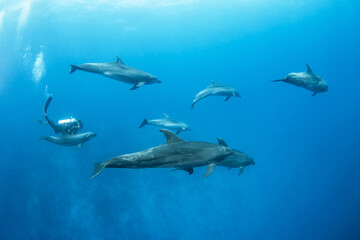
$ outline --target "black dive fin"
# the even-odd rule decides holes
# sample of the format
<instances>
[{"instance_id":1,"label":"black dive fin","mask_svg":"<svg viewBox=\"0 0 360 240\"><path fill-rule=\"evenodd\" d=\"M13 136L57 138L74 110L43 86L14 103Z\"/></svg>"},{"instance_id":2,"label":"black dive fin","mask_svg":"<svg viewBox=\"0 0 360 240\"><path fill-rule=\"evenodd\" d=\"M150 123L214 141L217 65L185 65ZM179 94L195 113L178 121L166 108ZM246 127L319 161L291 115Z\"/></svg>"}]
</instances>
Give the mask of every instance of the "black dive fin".
<instances>
[{"instance_id":1,"label":"black dive fin","mask_svg":"<svg viewBox=\"0 0 360 240\"><path fill-rule=\"evenodd\" d=\"M144 85L146 83L144 82L139 82L133 86L130 90L134 90Z\"/></svg>"},{"instance_id":2,"label":"black dive fin","mask_svg":"<svg viewBox=\"0 0 360 240\"><path fill-rule=\"evenodd\" d=\"M160 132L164 133L165 136L167 140L166 144L167 143L182 142L183 142L185 141L180 138L175 134L170 131L165 129L161 129Z\"/></svg>"},{"instance_id":3,"label":"black dive fin","mask_svg":"<svg viewBox=\"0 0 360 240\"><path fill-rule=\"evenodd\" d=\"M142 128L144 126L148 124L148 122L145 118L142 123L138 128Z\"/></svg>"},{"instance_id":4,"label":"black dive fin","mask_svg":"<svg viewBox=\"0 0 360 240\"><path fill-rule=\"evenodd\" d=\"M231 97L232 96L227 96L224 100L224 101L228 101Z\"/></svg>"},{"instance_id":5,"label":"black dive fin","mask_svg":"<svg viewBox=\"0 0 360 240\"><path fill-rule=\"evenodd\" d=\"M208 177L210 174L211 176L211 174L214 170L216 166L216 163L212 163L208 165L207 168L206 173L202 176L204 177Z\"/></svg>"},{"instance_id":6,"label":"black dive fin","mask_svg":"<svg viewBox=\"0 0 360 240\"><path fill-rule=\"evenodd\" d=\"M47 115L47 110L53 98L52 95L50 95L47 100L44 106L43 111L44 115Z\"/></svg>"},{"instance_id":7,"label":"black dive fin","mask_svg":"<svg viewBox=\"0 0 360 240\"><path fill-rule=\"evenodd\" d=\"M116 62L121 64L125 65L123 61L117 56L115 57L117 58Z\"/></svg>"},{"instance_id":8,"label":"black dive fin","mask_svg":"<svg viewBox=\"0 0 360 240\"><path fill-rule=\"evenodd\" d=\"M171 170L172 171L182 170L188 172L190 176L191 175L192 175L194 171L193 168L179 168Z\"/></svg>"},{"instance_id":9,"label":"black dive fin","mask_svg":"<svg viewBox=\"0 0 360 240\"><path fill-rule=\"evenodd\" d=\"M224 140L220 138L217 138L219 145L222 145L228 147L228 146Z\"/></svg>"},{"instance_id":10,"label":"black dive fin","mask_svg":"<svg viewBox=\"0 0 360 240\"><path fill-rule=\"evenodd\" d=\"M101 173L105 167L107 165L104 163L95 163L94 166L94 171L93 175L89 178L91 179L95 177Z\"/></svg>"},{"instance_id":11,"label":"black dive fin","mask_svg":"<svg viewBox=\"0 0 360 240\"><path fill-rule=\"evenodd\" d=\"M70 74L74 72L79 69L79 67L75 65L71 65L70 63L71 69L69 73Z\"/></svg>"},{"instance_id":12,"label":"black dive fin","mask_svg":"<svg viewBox=\"0 0 360 240\"><path fill-rule=\"evenodd\" d=\"M315 96L317 93L318 92L314 92L312 96Z\"/></svg>"}]
</instances>

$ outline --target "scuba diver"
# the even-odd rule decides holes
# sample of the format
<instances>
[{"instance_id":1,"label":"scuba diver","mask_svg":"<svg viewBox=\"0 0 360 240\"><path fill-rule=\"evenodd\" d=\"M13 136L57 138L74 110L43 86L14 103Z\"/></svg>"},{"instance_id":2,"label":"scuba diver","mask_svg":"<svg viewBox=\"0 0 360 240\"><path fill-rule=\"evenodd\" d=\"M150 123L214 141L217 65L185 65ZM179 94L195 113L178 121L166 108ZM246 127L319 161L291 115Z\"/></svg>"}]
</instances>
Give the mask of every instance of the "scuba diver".
<instances>
[{"instance_id":1,"label":"scuba diver","mask_svg":"<svg viewBox=\"0 0 360 240\"><path fill-rule=\"evenodd\" d=\"M44 116L49 125L54 129L55 133L62 133L62 135L71 135L75 134L82 129L83 125L82 121L71 117L67 119L61 120L58 121L58 124L56 124L51 120L48 118L47 114L47 110L53 98L51 94L44 105L43 113L44 111Z\"/></svg>"}]
</instances>

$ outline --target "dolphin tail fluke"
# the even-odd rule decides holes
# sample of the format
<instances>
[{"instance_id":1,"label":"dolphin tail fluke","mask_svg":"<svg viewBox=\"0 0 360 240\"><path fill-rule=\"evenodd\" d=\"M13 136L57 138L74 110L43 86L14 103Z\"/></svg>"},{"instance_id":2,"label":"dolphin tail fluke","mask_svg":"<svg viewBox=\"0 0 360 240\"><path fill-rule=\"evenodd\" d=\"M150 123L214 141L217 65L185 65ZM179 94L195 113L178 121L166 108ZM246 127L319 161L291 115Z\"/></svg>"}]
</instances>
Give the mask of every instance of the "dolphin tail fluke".
<instances>
[{"instance_id":1,"label":"dolphin tail fluke","mask_svg":"<svg viewBox=\"0 0 360 240\"><path fill-rule=\"evenodd\" d=\"M72 65L70 64L71 69L69 73L70 74L74 72L79 69L79 67L75 65Z\"/></svg>"},{"instance_id":2,"label":"dolphin tail fluke","mask_svg":"<svg viewBox=\"0 0 360 240\"><path fill-rule=\"evenodd\" d=\"M91 179L95 177L101 173L105 167L106 165L103 163L95 163L94 166L94 172L92 176L89 178Z\"/></svg>"},{"instance_id":3,"label":"dolphin tail fluke","mask_svg":"<svg viewBox=\"0 0 360 240\"><path fill-rule=\"evenodd\" d=\"M139 127L140 128L141 128L149 123L148 122L145 118L142 123Z\"/></svg>"}]
</instances>

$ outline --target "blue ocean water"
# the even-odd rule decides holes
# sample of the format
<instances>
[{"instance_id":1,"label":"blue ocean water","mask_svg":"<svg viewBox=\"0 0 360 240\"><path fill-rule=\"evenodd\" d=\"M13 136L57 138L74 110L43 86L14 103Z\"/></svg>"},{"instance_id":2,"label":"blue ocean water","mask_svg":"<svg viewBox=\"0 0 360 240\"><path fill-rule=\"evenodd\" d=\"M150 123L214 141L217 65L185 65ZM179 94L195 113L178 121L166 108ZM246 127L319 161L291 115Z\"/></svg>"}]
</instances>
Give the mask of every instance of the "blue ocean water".
<instances>
[{"instance_id":1,"label":"blue ocean water","mask_svg":"<svg viewBox=\"0 0 360 240\"><path fill-rule=\"evenodd\" d=\"M68 1L21 0L17 1L0 1L0 112L1 116L0 233L1 239L360 239L360 163L359 159L360 85L360 2L348 0L326 0L274 1L258 0L227 1L178 0ZM245 152L254 158L256 165L247 167L239 178L236 170L217 167L211 176L202 179L206 167L196 168L193 176L181 171L172 172L168 169L105 169L101 175L89 181L95 162L101 162L118 155L138 151L165 143L164 136L154 127L137 128L144 119L162 118L163 113L188 123L193 131L179 134L184 140L214 142L221 136L231 147ZM128 65L153 74L161 80L161 84L147 85L131 92L129 85L89 73L79 72L69 75L69 64L115 61L117 55ZM96 131L97 137L84 144L82 148L60 146L39 140L40 136L55 135L50 127L38 124L48 92L54 95L48 114L54 120L72 116L84 121L83 131ZM272 83L268 81L283 77L290 72L306 71L306 63L329 83L329 93L312 96L312 92L283 83ZM210 84L212 80L235 87L242 96L225 102L219 96L202 100L191 110L190 106L196 93Z\"/></svg>"}]
</instances>

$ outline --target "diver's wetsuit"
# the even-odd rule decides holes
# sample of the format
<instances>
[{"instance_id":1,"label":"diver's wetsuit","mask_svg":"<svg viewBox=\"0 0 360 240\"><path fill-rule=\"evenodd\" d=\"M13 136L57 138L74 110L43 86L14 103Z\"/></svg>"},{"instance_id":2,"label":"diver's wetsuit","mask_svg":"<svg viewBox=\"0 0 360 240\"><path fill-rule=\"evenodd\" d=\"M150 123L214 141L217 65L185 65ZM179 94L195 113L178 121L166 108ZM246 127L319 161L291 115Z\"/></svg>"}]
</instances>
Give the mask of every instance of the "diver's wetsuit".
<instances>
[{"instance_id":1,"label":"diver's wetsuit","mask_svg":"<svg viewBox=\"0 0 360 240\"><path fill-rule=\"evenodd\" d=\"M50 103L53 97L52 98L52 94L47 100L44 106L43 113L44 111L44 116L46 120L53 129L54 129L55 133L61 133L64 135L70 135L75 134L81 129L83 125L81 121L79 120L71 121L67 123L64 123L60 125L56 125L53 121L48 118L47 114L47 110Z\"/></svg>"}]
</instances>

